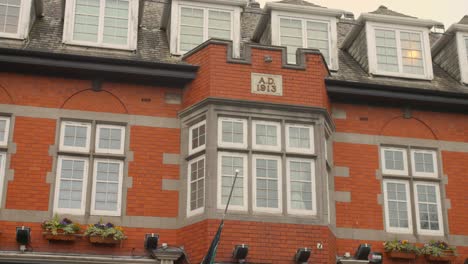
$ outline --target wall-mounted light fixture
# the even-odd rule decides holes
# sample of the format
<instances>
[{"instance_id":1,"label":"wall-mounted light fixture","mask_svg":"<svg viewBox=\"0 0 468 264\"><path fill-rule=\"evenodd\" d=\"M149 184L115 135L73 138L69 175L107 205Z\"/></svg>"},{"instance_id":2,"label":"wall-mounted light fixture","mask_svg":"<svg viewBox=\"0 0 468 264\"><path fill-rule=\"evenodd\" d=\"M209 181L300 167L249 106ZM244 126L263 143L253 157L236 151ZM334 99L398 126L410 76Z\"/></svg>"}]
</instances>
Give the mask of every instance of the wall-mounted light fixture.
<instances>
[{"instance_id":1,"label":"wall-mounted light fixture","mask_svg":"<svg viewBox=\"0 0 468 264\"><path fill-rule=\"evenodd\" d=\"M295 255L295 262L300 263L307 263L308 260L311 254L311 252L310 248L298 248Z\"/></svg>"},{"instance_id":2,"label":"wall-mounted light fixture","mask_svg":"<svg viewBox=\"0 0 468 264\"><path fill-rule=\"evenodd\" d=\"M371 252L368 257L369 263L372 263L379 264L383 263L383 254L379 252Z\"/></svg>"},{"instance_id":3,"label":"wall-mounted light fixture","mask_svg":"<svg viewBox=\"0 0 468 264\"><path fill-rule=\"evenodd\" d=\"M368 257L371 250L371 245L369 244L360 244L355 254L355 259L360 260L368 260Z\"/></svg>"},{"instance_id":4,"label":"wall-mounted light fixture","mask_svg":"<svg viewBox=\"0 0 468 264\"><path fill-rule=\"evenodd\" d=\"M32 230L28 227L23 226L21 227L16 227L16 240L19 245L20 243L20 251L24 252L26 249L26 245L30 243L31 231Z\"/></svg>"},{"instance_id":5,"label":"wall-mounted light fixture","mask_svg":"<svg viewBox=\"0 0 468 264\"><path fill-rule=\"evenodd\" d=\"M248 245L242 244L240 245L236 245L233 251L233 258L239 261L239 263L244 263L246 258L248 254Z\"/></svg>"},{"instance_id":6,"label":"wall-mounted light fixture","mask_svg":"<svg viewBox=\"0 0 468 264\"><path fill-rule=\"evenodd\" d=\"M271 63L273 60L271 56L269 55L265 55L264 58L264 62L269 63Z\"/></svg>"},{"instance_id":7,"label":"wall-mounted light fixture","mask_svg":"<svg viewBox=\"0 0 468 264\"><path fill-rule=\"evenodd\" d=\"M152 233L150 234L145 234L145 238L144 245L145 249L150 250L156 250L158 245L159 235Z\"/></svg>"}]
</instances>

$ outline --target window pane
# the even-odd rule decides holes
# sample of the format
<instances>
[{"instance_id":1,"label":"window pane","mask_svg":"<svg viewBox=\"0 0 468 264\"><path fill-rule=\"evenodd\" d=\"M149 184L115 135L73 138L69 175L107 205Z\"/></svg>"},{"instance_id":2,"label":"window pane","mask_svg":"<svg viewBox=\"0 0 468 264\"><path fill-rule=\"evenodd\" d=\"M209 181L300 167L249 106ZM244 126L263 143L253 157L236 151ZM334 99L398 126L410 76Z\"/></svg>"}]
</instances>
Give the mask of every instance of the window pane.
<instances>
[{"instance_id":1,"label":"window pane","mask_svg":"<svg viewBox=\"0 0 468 264\"><path fill-rule=\"evenodd\" d=\"M384 156L385 160L384 163L385 169L390 170L405 170L404 166L403 151L399 150L384 150Z\"/></svg>"},{"instance_id":2,"label":"window pane","mask_svg":"<svg viewBox=\"0 0 468 264\"><path fill-rule=\"evenodd\" d=\"M98 40L99 15L100 9L100 0L76 0L75 11L74 31L73 38L74 40L92 42L97 42Z\"/></svg>"},{"instance_id":3,"label":"window pane","mask_svg":"<svg viewBox=\"0 0 468 264\"><path fill-rule=\"evenodd\" d=\"M96 164L96 178L95 209L97 210L114 211L118 211L118 202L120 170L121 163L114 162L110 161L98 161Z\"/></svg>"},{"instance_id":4,"label":"window pane","mask_svg":"<svg viewBox=\"0 0 468 264\"><path fill-rule=\"evenodd\" d=\"M375 32L376 40L377 62L377 66L379 70L390 72L399 72L398 65L398 58L397 53L395 32L388 30L382 30L376 29Z\"/></svg>"},{"instance_id":5,"label":"window pane","mask_svg":"<svg viewBox=\"0 0 468 264\"><path fill-rule=\"evenodd\" d=\"M192 136L192 140L191 145L192 143L192 149L205 145L205 124L204 124L191 129Z\"/></svg>"},{"instance_id":6,"label":"window pane","mask_svg":"<svg viewBox=\"0 0 468 264\"><path fill-rule=\"evenodd\" d=\"M231 40L231 13L229 12L217 11L213 10L209 10L208 19L208 38L219 38L224 39Z\"/></svg>"},{"instance_id":7,"label":"window pane","mask_svg":"<svg viewBox=\"0 0 468 264\"><path fill-rule=\"evenodd\" d=\"M330 63L329 45L329 41L328 24L326 23L315 22L311 21L307 21L307 48L314 48L319 49L322 53L327 63Z\"/></svg>"},{"instance_id":8,"label":"window pane","mask_svg":"<svg viewBox=\"0 0 468 264\"><path fill-rule=\"evenodd\" d=\"M5 120L0 120L0 141L2 142L7 140L7 136L8 136L6 133L7 125L7 121Z\"/></svg>"},{"instance_id":9,"label":"window pane","mask_svg":"<svg viewBox=\"0 0 468 264\"><path fill-rule=\"evenodd\" d=\"M192 211L196 209L200 208L204 206L204 188L205 168L204 170L205 164L205 159L201 159L198 161L192 162L189 167L190 171L189 176L190 174L190 210Z\"/></svg>"},{"instance_id":10,"label":"window pane","mask_svg":"<svg viewBox=\"0 0 468 264\"><path fill-rule=\"evenodd\" d=\"M440 230L438 217L439 205L437 201L438 199L436 196L436 186L432 185L416 184L416 190L418 199L419 215L420 227L424 230Z\"/></svg>"},{"instance_id":11,"label":"window pane","mask_svg":"<svg viewBox=\"0 0 468 264\"><path fill-rule=\"evenodd\" d=\"M204 41L203 34L203 25L204 13L203 9L191 8L185 7L181 7L180 26L180 51L188 51L200 44Z\"/></svg>"},{"instance_id":12,"label":"window pane","mask_svg":"<svg viewBox=\"0 0 468 264\"><path fill-rule=\"evenodd\" d=\"M0 1L0 32L9 33L13 33L11 34L17 33L19 20L20 10L21 4L21 0L7 0L9 1L3 0L5 1Z\"/></svg>"},{"instance_id":13,"label":"window pane","mask_svg":"<svg viewBox=\"0 0 468 264\"><path fill-rule=\"evenodd\" d=\"M290 187L290 201L292 209L305 210L312 210L312 179L311 162L307 161L289 161Z\"/></svg>"},{"instance_id":14,"label":"window pane","mask_svg":"<svg viewBox=\"0 0 468 264\"><path fill-rule=\"evenodd\" d=\"M433 173L435 169L434 166L434 160L433 156L434 154L422 152L414 152L415 171L418 172L429 173Z\"/></svg>"},{"instance_id":15,"label":"window pane","mask_svg":"<svg viewBox=\"0 0 468 264\"><path fill-rule=\"evenodd\" d=\"M408 200L406 190L406 185L403 183L386 182L386 197L388 210L389 226L399 228L409 228L408 215L408 208L407 204Z\"/></svg>"},{"instance_id":16,"label":"window pane","mask_svg":"<svg viewBox=\"0 0 468 264\"><path fill-rule=\"evenodd\" d=\"M222 142L231 143L237 143L242 144L243 142L243 122L241 121L227 120L223 120L221 123L222 129L221 127L222 133Z\"/></svg>"},{"instance_id":17,"label":"window pane","mask_svg":"<svg viewBox=\"0 0 468 264\"><path fill-rule=\"evenodd\" d=\"M256 191L257 195L256 200L256 206L260 208L278 208L279 199L278 196L278 177L279 179L278 170L278 160L263 159L257 158L256 161Z\"/></svg>"},{"instance_id":18,"label":"window pane","mask_svg":"<svg viewBox=\"0 0 468 264\"><path fill-rule=\"evenodd\" d=\"M81 209L82 194L84 173L85 167L85 163L83 160L63 159L59 159L61 170L59 176L60 177L58 195L58 208L77 209Z\"/></svg>"},{"instance_id":19,"label":"window pane","mask_svg":"<svg viewBox=\"0 0 468 264\"><path fill-rule=\"evenodd\" d=\"M400 32L400 37L402 52L403 72L413 74L420 74L418 75L424 74L424 68L421 39L421 34L419 33L404 32Z\"/></svg>"},{"instance_id":20,"label":"window pane","mask_svg":"<svg viewBox=\"0 0 468 264\"><path fill-rule=\"evenodd\" d=\"M129 0L106 0L105 15L104 19L103 42L105 43L121 45L126 45L128 36L128 27L129 5Z\"/></svg>"},{"instance_id":21,"label":"window pane","mask_svg":"<svg viewBox=\"0 0 468 264\"><path fill-rule=\"evenodd\" d=\"M259 145L263 145L276 146L278 145L277 130L277 126L273 125L261 124L256 124L256 144Z\"/></svg>"},{"instance_id":22,"label":"window pane","mask_svg":"<svg viewBox=\"0 0 468 264\"><path fill-rule=\"evenodd\" d=\"M296 63L296 50L303 47L302 21L300 20L285 18L280 18L280 46L286 46L287 50L288 63Z\"/></svg>"},{"instance_id":23,"label":"window pane","mask_svg":"<svg viewBox=\"0 0 468 264\"><path fill-rule=\"evenodd\" d=\"M123 128L119 128L99 127L98 125L99 133L99 141L98 143L99 149L104 150L120 150L121 148L121 142L123 130Z\"/></svg>"},{"instance_id":24,"label":"window pane","mask_svg":"<svg viewBox=\"0 0 468 264\"><path fill-rule=\"evenodd\" d=\"M88 140L87 136L88 132L88 127L79 125L71 124L66 124L64 130L64 136L63 134L64 139L63 141L64 146L73 147L77 147L82 148L86 147L87 140Z\"/></svg>"},{"instance_id":25,"label":"window pane","mask_svg":"<svg viewBox=\"0 0 468 264\"><path fill-rule=\"evenodd\" d=\"M244 177L243 158L241 157L222 155L221 158L221 188L222 186L221 195L222 203L220 204L226 205L235 175L235 171L239 169L239 172L233 192L232 198L230 204L240 206L244 206L243 199L243 189Z\"/></svg>"},{"instance_id":26,"label":"window pane","mask_svg":"<svg viewBox=\"0 0 468 264\"><path fill-rule=\"evenodd\" d=\"M289 147L294 148L300 148L309 149L310 147L311 142L310 133L310 128L304 127L289 127Z\"/></svg>"}]
</instances>

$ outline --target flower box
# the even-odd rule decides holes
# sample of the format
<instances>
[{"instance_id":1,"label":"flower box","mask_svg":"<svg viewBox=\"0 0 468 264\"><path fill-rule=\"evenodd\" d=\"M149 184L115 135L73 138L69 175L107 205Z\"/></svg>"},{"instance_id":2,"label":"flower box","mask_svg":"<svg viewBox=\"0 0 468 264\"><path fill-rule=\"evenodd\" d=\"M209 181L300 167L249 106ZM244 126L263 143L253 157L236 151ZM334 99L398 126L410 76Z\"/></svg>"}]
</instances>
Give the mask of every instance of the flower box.
<instances>
[{"instance_id":1,"label":"flower box","mask_svg":"<svg viewBox=\"0 0 468 264\"><path fill-rule=\"evenodd\" d=\"M49 232L45 232L44 231L43 236L46 240L57 241L75 241L76 239L76 235L74 234L69 234L61 233L53 234Z\"/></svg>"},{"instance_id":2,"label":"flower box","mask_svg":"<svg viewBox=\"0 0 468 264\"><path fill-rule=\"evenodd\" d=\"M89 236L89 239L90 243L97 244L110 244L108 245L118 244L122 241L118 240L116 240L112 237L93 236Z\"/></svg>"},{"instance_id":3,"label":"flower box","mask_svg":"<svg viewBox=\"0 0 468 264\"><path fill-rule=\"evenodd\" d=\"M386 253L389 258L398 259L407 259L409 260L414 259L412 260L416 259L416 253L412 252L407 252L395 251L391 251Z\"/></svg>"},{"instance_id":4,"label":"flower box","mask_svg":"<svg viewBox=\"0 0 468 264\"><path fill-rule=\"evenodd\" d=\"M456 256L454 251L452 250L444 250L442 255L438 256L429 255L425 255L426 260L434 262L450 262L455 260L457 256Z\"/></svg>"}]
</instances>

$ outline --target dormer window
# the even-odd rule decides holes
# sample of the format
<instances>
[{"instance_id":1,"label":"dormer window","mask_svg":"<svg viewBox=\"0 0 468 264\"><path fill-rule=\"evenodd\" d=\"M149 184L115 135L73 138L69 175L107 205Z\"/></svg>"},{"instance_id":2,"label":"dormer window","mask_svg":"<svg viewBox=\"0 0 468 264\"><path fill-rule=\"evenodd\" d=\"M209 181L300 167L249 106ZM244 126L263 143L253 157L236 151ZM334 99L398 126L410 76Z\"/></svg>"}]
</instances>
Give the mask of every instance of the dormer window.
<instances>
[{"instance_id":1,"label":"dormer window","mask_svg":"<svg viewBox=\"0 0 468 264\"><path fill-rule=\"evenodd\" d=\"M65 26L63 40L64 43L71 44L129 50L135 50L137 42L138 1L132 0L69 0L66 5Z\"/></svg>"},{"instance_id":2,"label":"dormer window","mask_svg":"<svg viewBox=\"0 0 468 264\"><path fill-rule=\"evenodd\" d=\"M457 42L459 58L460 72L461 82L465 84L468 84L468 32L458 32L456 33L457 37Z\"/></svg>"},{"instance_id":3,"label":"dormer window","mask_svg":"<svg viewBox=\"0 0 468 264\"><path fill-rule=\"evenodd\" d=\"M18 39L25 39L28 35L30 24L30 20L35 18L31 13L31 0L0 0L0 37Z\"/></svg>"},{"instance_id":4,"label":"dormer window","mask_svg":"<svg viewBox=\"0 0 468 264\"><path fill-rule=\"evenodd\" d=\"M432 68L429 43L428 34L428 30L424 29L409 27L390 27L384 24L367 22L369 61L369 65L370 73L378 75L382 75L422 79L432 79Z\"/></svg>"},{"instance_id":5,"label":"dormer window","mask_svg":"<svg viewBox=\"0 0 468 264\"><path fill-rule=\"evenodd\" d=\"M332 60L331 55L332 44L331 39L331 29L330 20L325 20L311 17L307 18L296 18L279 15L279 30L278 34L279 38L278 45L287 47L287 61L292 64L296 63L296 52L298 48L315 48L320 50L329 66Z\"/></svg>"},{"instance_id":6,"label":"dormer window","mask_svg":"<svg viewBox=\"0 0 468 264\"><path fill-rule=\"evenodd\" d=\"M240 17L241 7L237 6L213 4L209 3L179 1L175 0L172 3L170 31L169 33L171 41L171 53L181 55L191 50L205 41L212 38L228 40L232 40L234 56L239 55L240 27ZM238 4L234 0L232 4Z\"/></svg>"}]
</instances>

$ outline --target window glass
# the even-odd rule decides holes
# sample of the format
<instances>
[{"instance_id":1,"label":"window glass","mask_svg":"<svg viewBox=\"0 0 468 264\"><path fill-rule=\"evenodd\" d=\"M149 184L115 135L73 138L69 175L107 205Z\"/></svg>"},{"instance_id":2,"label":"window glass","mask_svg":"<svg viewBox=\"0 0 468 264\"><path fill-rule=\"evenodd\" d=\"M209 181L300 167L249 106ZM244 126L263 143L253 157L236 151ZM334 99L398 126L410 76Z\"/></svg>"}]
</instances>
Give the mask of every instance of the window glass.
<instances>
[{"instance_id":1,"label":"window glass","mask_svg":"<svg viewBox=\"0 0 468 264\"><path fill-rule=\"evenodd\" d=\"M180 51L188 51L200 44L204 41L203 35L204 15L204 10L197 8L181 7L180 26Z\"/></svg>"},{"instance_id":2,"label":"window glass","mask_svg":"<svg viewBox=\"0 0 468 264\"><path fill-rule=\"evenodd\" d=\"M415 170L418 172L425 172L432 173L434 172L433 155L428 153L421 153L415 152L414 156L415 162L414 167L415 165Z\"/></svg>"},{"instance_id":3,"label":"window glass","mask_svg":"<svg viewBox=\"0 0 468 264\"><path fill-rule=\"evenodd\" d=\"M297 19L284 18L280 18L280 42L282 46L286 46L287 50L287 56L288 62L292 63L296 63L296 51L298 48L302 48L304 44L303 45L302 21Z\"/></svg>"},{"instance_id":4,"label":"window glass","mask_svg":"<svg viewBox=\"0 0 468 264\"><path fill-rule=\"evenodd\" d=\"M388 212L388 217L389 221L388 226L396 228L409 228L408 204L408 195L406 192L406 183L386 182L386 193Z\"/></svg>"},{"instance_id":5,"label":"window glass","mask_svg":"<svg viewBox=\"0 0 468 264\"><path fill-rule=\"evenodd\" d=\"M256 144L258 145L262 145L277 146L278 144L277 126L275 125L261 124L256 124Z\"/></svg>"},{"instance_id":6,"label":"window glass","mask_svg":"<svg viewBox=\"0 0 468 264\"><path fill-rule=\"evenodd\" d=\"M311 161L301 161L291 160L289 162L290 196L290 203L292 209L301 210L313 210L312 197L312 180Z\"/></svg>"},{"instance_id":7,"label":"window glass","mask_svg":"<svg viewBox=\"0 0 468 264\"><path fill-rule=\"evenodd\" d=\"M221 157L221 195L222 205L226 205L231 189L235 175L235 171L239 169L239 173L235 185L230 203L230 205L244 206L244 169L243 167L244 161L242 157L235 156L231 156L223 154Z\"/></svg>"},{"instance_id":8,"label":"window glass","mask_svg":"<svg viewBox=\"0 0 468 264\"><path fill-rule=\"evenodd\" d=\"M304 127L289 127L289 147L296 148L306 148L306 149L310 148L310 141L311 143L310 134L310 128Z\"/></svg>"},{"instance_id":9,"label":"window glass","mask_svg":"<svg viewBox=\"0 0 468 264\"><path fill-rule=\"evenodd\" d=\"M222 129L222 142L233 143L243 143L244 136L244 132L243 130L244 124L242 121L228 120L223 120L221 121Z\"/></svg>"},{"instance_id":10,"label":"window glass","mask_svg":"<svg viewBox=\"0 0 468 264\"><path fill-rule=\"evenodd\" d=\"M417 197L419 212L419 218L420 226L421 230L440 230L441 228L439 221L439 217L438 214L439 210L438 206L438 199L436 191L436 186L432 185L416 184Z\"/></svg>"},{"instance_id":11,"label":"window glass","mask_svg":"<svg viewBox=\"0 0 468 264\"><path fill-rule=\"evenodd\" d=\"M191 211L204 207L204 202L205 168L205 160L206 159L202 158L194 161L189 164L189 180L190 184L189 189L190 204L189 206Z\"/></svg>"},{"instance_id":12,"label":"window glass","mask_svg":"<svg viewBox=\"0 0 468 264\"><path fill-rule=\"evenodd\" d=\"M74 31L73 38L75 40L91 42L97 42L98 40L99 23L100 7L100 0L76 0L75 11Z\"/></svg>"},{"instance_id":13,"label":"window glass","mask_svg":"<svg viewBox=\"0 0 468 264\"><path fill-rule=\"evenodd\" d=\"M191 129L192 140L191 145L191 149L193 150L197 148L201 147L205 145L205 124L200 124L202 125L197 125L197 126Z\"/></svg>"},{"instance_id":14,"label":"window glass","mask_svg":"<svg viewBox=\"0 0 468 264\"><path fill-rule=\"evenodd\" d=\"M279 178L278 165L278 160L274 159L267 159L257 158L256 161L256 201L256 207L261 208L279 208L279 197L278 182Z\"/></svg>"},{"instance_id":15,"label":"window glass","mask_svg":"<svg viewBox=\"0 0 468 264\"><path fill-rule=\"evenodd\" d=\"M424 69L422 52L421 35L420 33L400 32L400 38L402 51L403 67L403 72L412 74L416 74L420 75L424 74Z\"/></svg>"},{"instance_id":16,"label":"window glass","mask_svg":"<svg viewBox=\"0 0 468 264\"><path fill-rule=\"evenodd\" d=\"M0 0L0 32L6 33L10 33L14 34L18 32L18 28L20 12L21 4L21 0Z\"/></svg>"},{"instance_id":17,"label":"window glass","mask_svg":"<svg viewBox=\"0 0 468 264\"><path fill-rule=\"evenodd\" d=\"M404 170L403 152L398 150L384 150L385 164L385 168L389 170Z\"/></svg>"},{"instance_id":18,"label":"window glass","mask_svg":"<svg viewBox=\"0 0 468 264\"><path fill-rule=\"evenodd\" d=\"M128 0L106 0L105 14L104 19L103 42L111 44L125 45L127 44L129 7L129 3Z\"/></svg>"},{"instance_id":19,"label":"window glass","mask_svg":"<svg viewBox=\"0 0 468 264\"><path fill-rule=\"evenodd\" d=\"M65 122L62 127L63 147L74 148L86 150L89 146L88 144L89 140L88 135L89 137L90 124L85 124L69 122Z\"/></svg>"},{"instance_id":20,"label":"window glass","mask_svg":"<svg viewBox=\"0 0 468 264\"><path fill-rule=\"evenodd\" d=\"M396 40L395 32L390 30L377 30L376 28L375 33L376 40L377 60L377 65L379 70L390 72L399 72L398 64L398 60Z\"/></svg>"},{"instance_id":21,"label":"window glass","mask_svg":"<svg viewBox=\"0 0 468 264\"><path fill-rule=\"evenodd\" d=\"M226 12L213 10L209 10L208 21L208 38L212 38L231 39L231 14L230 12Z\"/></svg>"},{"instance_id":22,"label":"window glass","mask_svg":"<svg viewBox=\"0 0 468 264\"><path fill-rule=\"evenodd\" d=\"M124 139L125 129L123 126L107 125L97 125L96 152L103 153L123 154L124 150Z\"/></svg>"},{"instance_id":23,"label":"window glass","mask_svg":"<svg viewBox=\"0 0 468 264\"><path fill-rule=\"evenodd\" d=\"M61 169L59 172L58 202L57 209L83 209L82 206L83 192L86 187L83 186L85 176L85 171L86 161L79 159L67 158L59 159Z\"/></svg>"},{"instance_id":24,"label":"window glass","mask_svg":"<svg viewBox=\"0 0 468 264\"><path fill-rule=\"evenodd\" d=\"M6 146L8 141L9 133L9 131L10 119L6 117L0 117L0 145L2 145Z\"/></svg>"},{"instance_id":25,"label":"window glass","mask_svg":"<svg viewBox=\"0 0 468 264\"><path fill-rule=\"evenodd\" d=\"M329 40L328 25L327 23L323 23L311 21L307 21L307 48L315 48L320 50L324 57L327 63L330 63Z\"/></svg>"},{"instance_id":26,"label":"window glass","mask_svg":"<svg viewBox=\"0 0 468 264\"><path fill-rule=\"evenodd\" d=\"M119 202L119 188L121 177L120 178L121 170L121 162L105 161L97 161L95 164L96 168L95 183L95 193L94 204L95 202L94 210L105 211L117 211Z\"/></svg>"}]
</instances>

